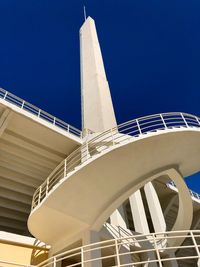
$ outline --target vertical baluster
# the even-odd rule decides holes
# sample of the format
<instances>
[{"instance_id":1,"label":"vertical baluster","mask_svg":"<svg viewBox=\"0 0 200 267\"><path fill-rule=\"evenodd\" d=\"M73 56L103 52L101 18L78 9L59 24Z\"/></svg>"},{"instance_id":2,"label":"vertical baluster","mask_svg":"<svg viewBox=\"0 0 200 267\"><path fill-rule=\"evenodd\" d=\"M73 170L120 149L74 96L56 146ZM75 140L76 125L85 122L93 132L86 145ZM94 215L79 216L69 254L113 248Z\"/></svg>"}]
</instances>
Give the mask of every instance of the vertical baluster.
<instances>
[{"instance_id":1,"label":"vertical baluster","mask_svg":"<svg viewBox=\"0 0 200 267\"><path fill-rule=\"evenodd\" d=\"M139 134L143 134L142 133L139 123L138 119L136 119L136 123L138 128Z\"/></svg>"},{"instance_id":2,"label":"vertical baluster","mask_svg":"<svg viewBox=\"0 0 200 267\"><path fill-rule=\"evenodd\" d=\"M81 267L84 267L84 249L85 248L81 247Z\"/></svg>"},{"instance_id":3,"label":"vertical baluster","mask_svg":"<svg viewBox=\"0 0 200 267\"><path fill-rule=\"evenodd\" d=\"M8 92L6 91L4 96L3 99L6 99Z\"/></svg>"},{"instance_id":4,"label":"vertical baluster","mask_svg":"<svg viewBox=\"0 0 200 267\"><path fill-rule=\"evenodd\" d=\"M67 175L67 159L65 159L64 162L64 177L68 176Z\"/></svg>"},{"instance_id":5,"label":"vertical baluster","mask_svg":"<svg viewBox=\"0 0 200 267\"><path fill-rule=\"evenodd\" d=\"M115 239L115 244L116 256L117 262L117 266L120 267L120 261L119 252L118 241L119 240Z\"/></svg>"},{"instance_id":6,"label":"vertical baluster","mask_svg":"<svg viewBox=\"0 0 200 267\"><path fill-rule=\"evenodd\" d=\"M21 107L23 110L25 102L25 101L23 100Z\"/></svg>"},{"instance_id":7,"label":"vertical baluster","mask_svg":"<svg viewBox=\"0 0 200 267\"><path fill-rule=\"evenodd\" d=\"M166 130L167 128L167 126L164 119L162 114L160 114L161 119L165 128Z\"/></svg>"},{"instance_id":8,"label":"vertical baluster","mask_svg":"<svg viewBox=\"0 0 200 267\"><path fill-rule=\"evenodd\" d=\"M198 246L192 231L190 231L190 235L192 239L193 243L194 244L197 255L199 258L198 262L199 260L200 262L200 254Z\"/></svg>"},{"instance_id":9,"label":"vertical baluster","mask_svg":"<svg viewBox=\"0 0 200 267\"><path fill-rule=\"evenodd\" d=\"M152 234L154 243L154 247L156 251L157 259L158 259L159 267L164 267L162 265L161 258L159 252L158 245L157 247L156 239L154 234Z\"/></svg>"},{"instance_id":10,"label":"vertical baluster","mask_svg":"<svg viewBox=\"0 0 200 267\"><path fill-rule=\"evenodd\" d=\"M188 126L188 124L183 114L184 113L180 113L183 120L186 126L187 128Z\"/></svg>"}]
</instances>

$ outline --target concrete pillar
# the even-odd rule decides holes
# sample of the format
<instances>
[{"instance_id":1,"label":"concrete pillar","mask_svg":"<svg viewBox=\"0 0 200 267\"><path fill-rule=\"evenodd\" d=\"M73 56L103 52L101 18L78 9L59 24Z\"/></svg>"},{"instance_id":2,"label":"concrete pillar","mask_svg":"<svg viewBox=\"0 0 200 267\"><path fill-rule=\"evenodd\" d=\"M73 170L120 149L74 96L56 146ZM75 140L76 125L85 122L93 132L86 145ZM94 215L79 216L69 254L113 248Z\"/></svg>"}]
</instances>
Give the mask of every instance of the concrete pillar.
<instances>
[{"instance_id":1,"label":"concrete pillar","mask_svg":"<svg viewBox=\"0 0 200 267\"><path fill-rule=\"evenodd\" d=\"M135 231L142 234L148 234L149 232L148 222L147 221L144 207L142 199L140 190L137 191L129 197L130 204L133 220L135 228Z\"/></svg>"},{"instance_id":2,"label":"concrete pillar","mask_svg":"<svg viewBox=\"0 0 200 267\"><path fill-rule=\"evenodd\" d=\"M80 47L81 69L81 78L82 112L82 128L85 133L85 135L89 132L101 132L108 129L112 128L116 126L116 121L109 88L105 72L101 51L98 39L95 25L94 20L89 16L83 25L80 30Z\"/></svg>"},{"instance_id":3,"label":"concrete pillar","mask_svg":"<svg viewBox=\"0 0 200 267\"><path fill-rule=\"evenodd\" d=\"M126 229L127 228L126 221L125 216L126 218L124 211L123 206L121 206L116 210L114 211L110 217L110 223L113 225L117 226L121 226L121 227Z\"/></svg>"},{"instance_id":4,"label":"concrete pillar","mask_svg":"<svg viewBox=\"0 0 200 267\"><path fill-rule=\"evenodd\" d=\"M85 267L102 267L102 261L100 260L95 260L93 259L101 258L101 249L97 249L86 252L86 250L91 250L89 249L98 247L98 245L96 246L89 246L86 248L82 250L85 251L83 254L84 261L88 260L92 260L91 262L87 262L82 265ZM83 235L82 240L82 244L83 246L91 244L98 242L100 242L100 237L98 232L87 230Z\"/></svg>"},{"instance_id":5,"label":"concrete pillar","mask_svg":"<svg viewBox=\"0 0 200 267\"><path fill-rule=\"evenodd\" d=\"M158 198L157 194L152 183L150 182L144 186L144 189L148 205L151 217L155 232L165 232L166 230L166 224L161 207L160 202Z\"/></svg>"}]
</instances>

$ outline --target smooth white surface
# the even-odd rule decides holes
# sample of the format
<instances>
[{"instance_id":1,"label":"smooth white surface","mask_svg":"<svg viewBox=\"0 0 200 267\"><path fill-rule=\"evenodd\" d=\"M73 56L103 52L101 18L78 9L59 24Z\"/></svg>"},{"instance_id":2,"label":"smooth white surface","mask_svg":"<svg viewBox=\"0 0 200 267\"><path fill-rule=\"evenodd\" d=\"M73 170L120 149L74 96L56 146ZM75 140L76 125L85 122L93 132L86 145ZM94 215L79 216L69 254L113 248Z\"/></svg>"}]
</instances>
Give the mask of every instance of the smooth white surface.
<instances>
[{"instance_id":1,"label":"smooth white surface","mask_svg":"<svg viewBox=\"0 0 200 267\"><path fill-rule=\"evenodd\" d=\"M80 45L81 67L81 83L82 105L82 127L86 135L87 131L97 132L101 132L116 126L116 121L112 101L110 94L109 87L105 72L104 67L103 61L96 31L94 20L89 16L83 25L80 30Z\"/></svg>"}]
</instances>

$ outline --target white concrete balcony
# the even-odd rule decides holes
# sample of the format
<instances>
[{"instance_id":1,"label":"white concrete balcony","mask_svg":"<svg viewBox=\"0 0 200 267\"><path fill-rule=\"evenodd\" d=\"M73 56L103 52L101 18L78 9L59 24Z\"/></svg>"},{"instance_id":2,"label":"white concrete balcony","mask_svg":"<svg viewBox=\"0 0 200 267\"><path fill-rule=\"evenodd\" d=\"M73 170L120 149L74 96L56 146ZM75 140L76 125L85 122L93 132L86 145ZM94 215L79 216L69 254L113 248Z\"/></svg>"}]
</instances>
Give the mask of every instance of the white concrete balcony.
<instances>
[{"instance_id":1,"label":"white concrete balcony","mask_svg":"<svg viewBox=\"0 0 200 267\"><path fill-rule=\"evenodd\" d=\"M179 131L196 129L200 130L200 118L189 114L183 113L165 113L144 117L129 121L109 130L98 135L84 144L76 150L69 155L65 160L60 163L48 177L44 183L37 189L33 196L32 210L38 205L54 190L56 185L60 184L67 175L72 172L78 167L82 165L89 160L97 155L116 147L120 144L125 144L139 138L151 136L153 134L158 135L167 132ZM194 191L190 193L194 196Z\"/></svg>"},{"instance_id":2,"label":"white concrete balcony","mask_svg":"<svg viewBox=\"0 0 200 267\"><path fill-rule=\"evenodd\" d=\"M179 193L179 208L178 215L173 230L178 230L189 229L191 225L192 215L192 202L190 194L182 179L184 177L192 174L200 170L199 162L200 156L200 125L199 118L195 116L183 113L164 113L141 118L127 122L100 134L89 140L72 153L63 161L56 168L36 191L33 198L32 211L28 220L28 226L31 233L39 239L49 244L63 238L63 236L73 238L73 236L90 227L97 232L114 210L118 208L129 196L148 182L163 176L167 177L175 182Z\"/></svg>"}]
</instances>

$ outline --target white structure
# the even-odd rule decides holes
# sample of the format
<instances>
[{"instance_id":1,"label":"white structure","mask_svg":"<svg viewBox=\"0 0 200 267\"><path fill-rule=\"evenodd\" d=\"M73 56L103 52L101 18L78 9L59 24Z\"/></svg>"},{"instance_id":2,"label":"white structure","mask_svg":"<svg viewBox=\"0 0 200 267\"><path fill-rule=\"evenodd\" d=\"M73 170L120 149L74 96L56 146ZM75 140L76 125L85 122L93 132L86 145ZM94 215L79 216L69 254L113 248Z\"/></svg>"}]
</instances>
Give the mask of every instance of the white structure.
<instances>
[{"instance_id":1,"label":"white structure","mask_svg":"<svg viewBox=\"0 0 200 267\"><path fill-rule=\"evenodd\" d=\"M1 165L5 170L3 185L13 191L13 203L6 199L1 218L11 217L10 228L17 233L26 228L22 225L18 226L14 222L20 218L24 220L29 209L30 199L26 196L32 197L32 207L28 220L29 231L34 237L50 245L49 258L38 266L96 266L100 267L115 266L175 267L200 266L200 233L198 229L200 222L200 196L188 190L183 178L200 170L200 118L184 113L164 113L132 120L117 126L113 107L94 22L89 16L80 29L82 110L83 133L3 90L1 104L1 144L5 152L1 157ZM6 221L3 229L10 231ZM26 214L21 204L27 205ZM10 264L2 260L2 264ZM23 170L23 176L18 175ZM19 154L19 145L22 149ZM33 195L34 187L37 188Z\"/></svg>"}]
</instances>

